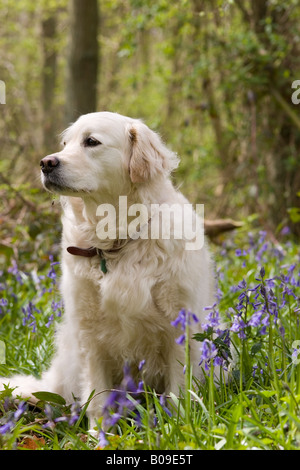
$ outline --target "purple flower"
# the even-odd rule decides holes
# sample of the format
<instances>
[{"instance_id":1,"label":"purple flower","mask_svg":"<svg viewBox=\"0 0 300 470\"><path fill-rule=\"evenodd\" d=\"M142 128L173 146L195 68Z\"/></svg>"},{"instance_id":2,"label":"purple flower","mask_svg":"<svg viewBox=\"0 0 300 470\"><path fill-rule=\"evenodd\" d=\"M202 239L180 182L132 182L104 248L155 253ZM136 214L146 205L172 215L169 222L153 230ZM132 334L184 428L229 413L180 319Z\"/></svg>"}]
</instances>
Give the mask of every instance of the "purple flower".
<instances>
[{"instance_id":1,"label":"purple flower","mask_svg":"<svg viewBox=\"0 0 300 470\"><path fill-rule=\"evenodd\" d=\"M10 432L13 428L15 423L11 420L9 421L0 427L0 434L2 434L2 435Z\"/></svg>"},{"instance_id":2,"label":"purple flower","mask_svg":"<svg viewBox=\"0 0 300 470\"><path fill-rule=\"evenodd\" d=\"M186 336L187 335L183 334L181 335L177 338L175 340L176 343L180 345L184 344L186 337Z\"/></svg>"},{"instance_id":3,"label":"purple flower","mask_svg":"<svg viewBox=\"0 0 300 470\"><path fill-rule=\"evenodd\" d=\"M48 329L53 322L54 320L54 316L52 313L48 319L48 321L45 325Z\"/></svg>"},{"instance_id":4,"label":"purple flower","mask_svg":"<svg viewBox=\"0 0 300 470\"><path fill-rule=\"evenodd\" d=\"M202 344L201 349L200 347L201 354L199 366L203 361L205 366L205 370L209 371L209 363L211 359L215 358L215 357L217 353L217 349L215 345L212 340L205 339Z\"/></svg>"},{"instance_id":5,"label":"purple flower","mask_svg":"<svg viewBox=\"0 0 300 470\"><path fill-rule=\"evenodd\" d=\"M13 413L8 416L8 418L7 422L0 427L0 434L5 434L11 432L17 422L23 415L27 409L27 403L23 401L21 401L18 406L17 410Z\"/></svg>"},{"instance_id":6,"label":"purple flower","mask_svg":"<svg viewBox=\"0 0 300 470\"><path fill-rule=\"evenodd\" d=\"M233 322L230 328L230 332L231 331L238 334L238 335L241 339L245 339L246 337L244 330L246 327L246 325L241 316L237 315L235 315L233 319Z\"/></svg>"},{"instance_id":7,"label":"purple flower","mask_svg":"<svg viewBox=\"0 0 300 470\"><path fill-rule=\"evenodd\" d=\"M296 347L297 348L294 348L292 353L292 357L293 363L294 361L297 365L299 358L300 349Z\"/></svg>"},{"instance_id":8,"label":"purple flower","mask_svg":"<svg viewBox=\"0 0 300 470\"><path fill-rule=\"evenodd\" d=\"M48 420L42 427L47 428L54 429L57 423L59 423L63 422L68 424L72 426L76 423L79 417L81 412L81 408L78 402L76 400L71 406L70 413L71 411L70 417L69 415L65 415L57 416L55 418L56 413L53 407L47 403L46 404L44 408L44 413Z\"/></svg>"},{"instance_id":9,"label":"purple flower","mask_svg":"<svg viewBox=\"0 0 300 470\"><path fill-rule=\"evenodd\" d=\"M18 408L14 413L14 417L13 415L14 421L18 421L22 415L23 415L27 408L27 403L25 401L21 401L19 404Z\"/></svg>"},{"instance_id":10,"label":"purple flower","mask_svg":"<svg viewBox=\"0 0 300 470\"><path fill-rule=\"evenodd\" d=\"M131 372L130 367L128 363L127 362L124 366L123 371L124 374L122 383L122 387L124 391L129 392L135 392L137 391L137 387L136 384L131 375Z\"/></svg>"},{"instance_id":11,"label":"purple flower","mask_svg":"<svg viewBox=\"0 0 300 470\"><path fill-rule=\"evenodd\" d=\"M145 388L144 385L144 381L139 381L137 389L137 393L143 392Z\"/></svg>"},{"instance_id":12,"label":"purple flower","mask_svg":"<svg viewBox=\"0 0 300 470\"><path fill-rule=\"evenodd\" d=\"M257 261L261 261L264 253L268 250L269 246L269 244L270 243L266 242L265 243L264 242L258 251L257 251L256 255L256 259ZM265 258L264 260L266 261Z\"/></svg>"},{"instance_id":13,"label":"purple flower","mask_svg":"<svg viewBox=\"0 0 300 470\"><path fill-rule=\"evenodd\" d=\"M284 326L281 325L279 328L279 332L282 338L284 338L285 334L285 330Z\"/></svg>"},{"instance_id":14,"label":"purple flower","mask_svg":"<svg viewBox=\"0 0 300 470\"><path fill-rule=\"evenodd\" d=\"M205 319L206 321L207 322L201 325L203 330L206 331L210 328L217 332L220 325L220 316L218 310L216 310L216 302L213 306L204 308L204 310L211 310L209 314L208 314Z\"/></svg>"},{"instance_id":15,"label":"purple flower","mask_svg":"<svg viewBox=\"0 0 300 470\"><path fill-rule=\"evenodd\" d=\"M171 323L172 326L176 327L180 325L182 330L185 331L187 325L190 325L192 319L195 323L199 322L199 321L196 315L190 312L186 312L186 310L185 309L181 309L179 313L177 318L173 321Z\"/></svg>"},{"instance_id":16,"label":"purple flower","mask_svg":"<svg viewBox=\"0 0 300 470\"><path fill-rule=\"evenodd\" d=\"M122 417L126 417L127 414L134 411L139 401L135 397L144 391L144 384L141 380L137 386L131 375L130 366L126 363L123 369L123 379L120 386L120 389L111 391L105 403L103 411L103 423L105 427L113 427ZM140 418L136 412L136 422L139 422ZM135 402L128 397L129 394L135 398ZM142 362L144 366L144 361L141 361Z\"/></svg>"},{"instance_id":17,"label":"purple flower","mask_svg":"<svg viewBox=\"0 0 300 470\"><path fill-rule=\"evenodd\" d=\"M23 283L22 277L21 273L18 268L17 264L15 260L12 260L12 265L9 269L8 267L8 272L14 275L16 279L16 280L21 286Z\"/></svg>"},{"instance_id":18,"label":"purple flower","mask_svg":"<svg viewBox=\"0 0 300 470\"><path fill-rule=\"evenodd\" d=\"M99 440L98 445L100 448L103 448L110 444L109 443L104 432L102 431L104 430L100 430L99 436Z\"/></svg>"},{"instance_id":19,"label":"purple flower","mask_svg":"<svg viewBox=\"0 0 300 470\"><path fill-rule=\"evenodd\" d=\"M261 326L261 323L264 311L260 311L255 313L254 313L250 319L248 323L248 325L255 327Z\"/></svg>"},{"instance_id":20,"label":"purple flower","mask_svg":"<svg viewBox=\"0 0 300 470\"><path fill-rule=\"evenodd\" d=\"M55 285L56 277L56 273L53 267L51 266L49 273L48 271L48 276L51 280L52 278L52 280Z\"/></svg>"},{"instance_id":21,"label":"purple flower","mask_svg":"<svg viewBox=\"0 0 300 470\"><path fill-rule=\"evenodd\" d=\"M81 408L79 403L78 402L74 402L71 406L71 414L68 421L70 426L74 425L76 423L79 418L81 412Z\"/></svg>"},{"instance_id":22,"label":"purple flower","mask_svg":"<svg viewBox=\"0 0 300 470\"><path fill-rule=\"evenodd\" d=\"M285 226L281 229L280 234L283 235L288 235L290 232L290 228L287 226Z\"/></svg>"},{"instance_id":23,"label":"purple flower","mask_svg":"<svg viewBox=\"0 0 300 470\"><path fill-rule=\"evenodd\" d=\"M49 256L50 262L50 269L47 275L47 277L51 279L53 284L55 285L56 284L57 274L54 268L53 267L61 263L57 262L53 262L53 256L51 255Z\"/></svg>"},{"instance_id":24,"label":"purple flower","mask_svg":"<svg viewBox=\"0 0 300 470\"><path fill-rule=\"evenodd\" d=\"M61 316L62 302L62 301L57 302L53 301L52 300L51 307L53 312L59 317Z\"/></svg>"},{"instance_id":25,"label":"purple flower","mask_svg":"<svg viewBox=\"0 0 300 470\"><path fill-rule=\"evenodd\" d=\"M161 405L163 409L170 418L172 416L171 411L167 408L166 403L166 398L164 394L163 393L160 397L160 405Z\"/></svg>"},{"instance_id":26,"label":"purple flower","mask_svg":"<svg viewBox=\"0 0 300 470\"><path fill-rule=\"evenodd\" d=\"M194 313L187 311L185 309L181 309L179 313L177 318L173 321L172 320L171 325L177 328L179 326L184 333L175 340L177 344L183 344L186 338L186 334L185 334L187 326L192 324L192 322L196 323L200 322L199 321L197 317Z\"/></svg>"}]
</instances>

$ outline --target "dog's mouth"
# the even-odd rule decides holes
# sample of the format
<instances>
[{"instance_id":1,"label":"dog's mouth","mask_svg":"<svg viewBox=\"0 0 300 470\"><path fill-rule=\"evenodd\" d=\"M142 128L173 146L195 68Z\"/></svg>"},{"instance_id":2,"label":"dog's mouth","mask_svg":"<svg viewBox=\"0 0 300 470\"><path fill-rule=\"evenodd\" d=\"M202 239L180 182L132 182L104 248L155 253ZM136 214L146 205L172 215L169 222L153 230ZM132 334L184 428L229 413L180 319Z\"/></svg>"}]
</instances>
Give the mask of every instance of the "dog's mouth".
<instances>
[{"instance_id":1,"label":"dog's mouth","mask_svg":"<svg viewBox=\"0 0 300 470\"><path fill-rule=\"evenodd\" d=\"M55 176L52 174L46 174L42 173L42 183L45 189L50 192L53 193L63 195L78 195L82 193L86 193L85 194L89 192L88 190L80 189L73 188L67 185L63 179L57 175Z\"/></svg>"},{"instance_id":2,"label":"dog's mouth","mask_svg":"<svg viewBox=\"0 0 300 470\"><path fill-rule=\"evenodd\" d=\"M49 191L52 192L56 192L60 193L68 188L66 186L64 183L61 179L56 176L55 177L51 174L48 174L42 173L41 177L43 186Z\"/></svg>"}]
</instances>

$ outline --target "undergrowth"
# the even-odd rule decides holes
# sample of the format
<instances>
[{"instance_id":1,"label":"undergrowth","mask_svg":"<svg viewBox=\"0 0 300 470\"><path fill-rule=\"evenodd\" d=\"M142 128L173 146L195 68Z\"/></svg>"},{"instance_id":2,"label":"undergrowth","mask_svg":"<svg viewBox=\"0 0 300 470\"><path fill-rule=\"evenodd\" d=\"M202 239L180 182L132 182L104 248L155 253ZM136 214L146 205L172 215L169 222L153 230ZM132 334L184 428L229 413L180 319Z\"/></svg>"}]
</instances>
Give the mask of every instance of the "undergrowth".
<instances>
[{"instance_id":1,"label":"undergrowth","mask_svg":"<svg viewBox=\"0 0 300 470\"><path fill-rule=\"evenodd\" d=\"M0 393L0 449L25 449L185 450L189 449L240 450L252 449L283 450L300 449L300 354L298 358L300 339L299 323L300 305L299 247L283 236L280 242L271 242L265 232L251 233L242 230L234 237L228 238L221 247L215 248L217 287L216 303L206 308L206 317L201 334L189 340L188 329L191 322L198 321L197 312L180 311L177 320L169 327L178 329L178 341L186 351L186 364L182 365L185 376L185 387L180 396L157 395L154 391L147 389L143 382L136 384L132 381L128 365L124 364L124 378L119 390L112 390L108 398L103 417L95 425L96 434L90 433L86 413L90 402L67 404L62 397L46 392L37 394L38 402L35 406L26 401L12 399L10 388ZM49 365L53 351L53 334L64 312L57 286L61 267L51 256L47 267L43 272L21 269L15 261L1 273L0 300L0 375L5 376L20 373L39 375ZM194 380L189 363L189 341L199 341L199 366L203 369L204 381L200 383ZM142 374L147 367L146 362L140 365Z\"/></svg>"}]
</instances>

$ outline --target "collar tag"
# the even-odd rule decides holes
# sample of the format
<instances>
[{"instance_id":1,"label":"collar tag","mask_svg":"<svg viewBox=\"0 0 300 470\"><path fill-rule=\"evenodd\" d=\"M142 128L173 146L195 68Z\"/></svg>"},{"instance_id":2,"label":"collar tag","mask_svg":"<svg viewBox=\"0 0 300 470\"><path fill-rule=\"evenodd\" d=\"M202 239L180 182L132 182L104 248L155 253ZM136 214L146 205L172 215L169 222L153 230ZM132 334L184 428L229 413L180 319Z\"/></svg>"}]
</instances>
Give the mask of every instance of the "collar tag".
<instances>
[{"instance_id":1,"label":"collar tag","mask_svg":"<svg viewBox=\"0 0 300 470\"><path fill-rule=\"evenodd\" d=\"M107 273L106 260L105 258L101 258L100 263L100 267L101 271L105 274Z\"/></svg>"},{"instance_id":2,"label":"collar tag","mask_svg":"<svg viewBox=\"0 0 300 470\"><path fill-rule=\"evenodd\" d=\"M87 249L83 249L78 247L72 246L68 246L67 249L68 253L69 253L76 256L91 257L98 255L100 256L100 267L101 271L105 274L107 273L106 260L103 256L102 252L96 248L92 247L91 247Z\"/></svg>"}]
</instances>

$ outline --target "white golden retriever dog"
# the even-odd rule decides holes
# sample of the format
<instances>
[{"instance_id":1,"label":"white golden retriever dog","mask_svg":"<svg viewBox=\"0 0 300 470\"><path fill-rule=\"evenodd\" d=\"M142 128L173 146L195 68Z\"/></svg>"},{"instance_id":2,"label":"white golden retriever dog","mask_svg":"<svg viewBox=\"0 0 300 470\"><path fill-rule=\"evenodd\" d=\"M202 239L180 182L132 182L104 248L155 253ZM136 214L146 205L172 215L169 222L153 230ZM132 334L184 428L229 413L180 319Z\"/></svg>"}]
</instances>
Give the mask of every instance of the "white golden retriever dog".
<instances>
[{"instance_id":1,"label":"white golden retriever dog","mask_svg":"<svg viewBox=\"0 0 300 470\"><path fill-rule=\"evenodd\" d=\"M61 293L63 297L65 312L56 337L56 352L49 370L38 380L33 377L17 375L4 380L15 388L15 394L27 397L40 389L58 393L71 403L78 396L83 404L94 390L96 393L88 408L90 422L100 417L106 394L99 392L116 387L121 383L124 363L130 363L134 377L138 380L138 366L141 360L147 361L143 370L145 383L159 392L178 394L184 383L183 365L185 361L184 347L174 340L182 333L171 325L182 308L199 316L199 323L190 326L191 336L200 329L204 314L203 309L214 302L214 279L210 255L204 243L201 249L187 249L187 239L174 236L175 218L170 223L170 237L157 237L145 236L129 237L126 230L132 217L120 213L120 196L126 196L127 207L146 207L146 224L140 223L140 229L155 227L162 219L155 216L154 208L164 211L167 207L175 205L175 217L183 217L178 208L186 207L188 202L172 184L169 173L178 165L178 157L164 145L159 136L138 120L108 112L84 114L63 133L63 150L41 159L41 174L44 187L51 192L60 194L63 216ZM110 220L99 216L99 207L106 209L113 208L116 215L116 229L112 238L98 238ZM194 376L200 375L199 358L199 343L191 340L191 358ZM197 217L193 211L193 224Z\"/></svg>"}]
</instances>

